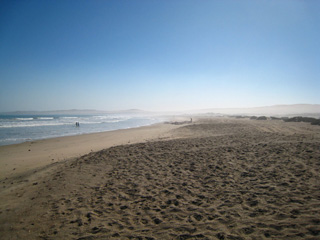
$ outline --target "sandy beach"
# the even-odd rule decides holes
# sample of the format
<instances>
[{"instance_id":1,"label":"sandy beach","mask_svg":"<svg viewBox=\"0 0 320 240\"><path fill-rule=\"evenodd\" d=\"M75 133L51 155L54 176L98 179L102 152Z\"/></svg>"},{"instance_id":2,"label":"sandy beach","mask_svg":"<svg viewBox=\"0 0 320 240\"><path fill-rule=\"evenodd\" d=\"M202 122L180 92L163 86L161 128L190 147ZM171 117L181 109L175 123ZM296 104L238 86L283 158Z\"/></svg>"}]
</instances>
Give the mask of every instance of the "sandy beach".
<instances>
[{"instance_id":1,"label":"sandy beach","mask_svg":"<svg viewBox=\"0 0 320 240\"><path fill-rule=\"evenodd\" d=\"M143 127L97 133L72 136L55 138L43 140L27 142L19 144L4 146L0 146L1 165L0 174L0 179L17 176L33 171L37 168L46 166L50 164L72 158L79 157L90 152L94 152L117 145L121 145L146 141L153 139L165 139L171 137L169 131L175 127L174 125L162 124L155 124L155 125Z\"/></svg>"},{"instance_id":2,"label":"sandy beach","mask_svg":"<svg viewBox=\"0 0 320 240\"><path fill-rule=\"evenodd\" d=\"M169 124L160 124L141 128L44 140L0 147L1 168L0 173L0 239L178 239L320 239L320 127L304 123L285 122L278 120L269 120L263 121L244 119L222 118L207 118L179 125Z\"/></svg>"}]
</instances>

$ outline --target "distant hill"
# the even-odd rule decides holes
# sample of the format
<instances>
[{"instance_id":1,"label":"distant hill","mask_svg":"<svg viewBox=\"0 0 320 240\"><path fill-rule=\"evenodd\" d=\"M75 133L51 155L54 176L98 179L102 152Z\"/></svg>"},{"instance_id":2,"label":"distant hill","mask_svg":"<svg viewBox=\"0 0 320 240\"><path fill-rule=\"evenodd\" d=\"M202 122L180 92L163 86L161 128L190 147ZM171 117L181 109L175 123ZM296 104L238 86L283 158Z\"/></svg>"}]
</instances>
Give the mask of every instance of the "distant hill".
<instances>
[{"instance_id":1,"label":"distant hill","mask_svg":"<svg viewBox=\"0 0 320 240\"><path fill-rule=\"evenodd\" d=\"M247 108L219 108L207 109L195 112L200 113L207 113L217 114L240 115L251 115L282 116L299 116L297 115L306 116L316 116L320 117L320 104L296 104L292 105L278 105L261 107Z\"/></svg>"}]
</instances>

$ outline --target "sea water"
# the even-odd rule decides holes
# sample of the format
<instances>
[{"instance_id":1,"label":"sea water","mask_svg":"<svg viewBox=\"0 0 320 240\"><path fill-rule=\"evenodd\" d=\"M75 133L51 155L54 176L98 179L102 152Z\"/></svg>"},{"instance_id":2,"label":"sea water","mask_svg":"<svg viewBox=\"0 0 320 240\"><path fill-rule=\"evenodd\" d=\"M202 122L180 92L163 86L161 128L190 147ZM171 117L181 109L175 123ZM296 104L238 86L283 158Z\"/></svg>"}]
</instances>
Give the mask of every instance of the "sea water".
<instances>
[{"instance_id":1,"label":"sea water","mask_svg":"<svg viewBox=\"0 0 320 240\"><path fill-rule=\"evenodd\" d=\"M131 128L150 125L164 121L164 118L151 116L140 116L120 115L110 114L108 115L0 115L0 145L6 145L19 143L36 140L58 137L84 134ZM77 121L80 126L75 126Z\"/></svg>"}]
</instances>

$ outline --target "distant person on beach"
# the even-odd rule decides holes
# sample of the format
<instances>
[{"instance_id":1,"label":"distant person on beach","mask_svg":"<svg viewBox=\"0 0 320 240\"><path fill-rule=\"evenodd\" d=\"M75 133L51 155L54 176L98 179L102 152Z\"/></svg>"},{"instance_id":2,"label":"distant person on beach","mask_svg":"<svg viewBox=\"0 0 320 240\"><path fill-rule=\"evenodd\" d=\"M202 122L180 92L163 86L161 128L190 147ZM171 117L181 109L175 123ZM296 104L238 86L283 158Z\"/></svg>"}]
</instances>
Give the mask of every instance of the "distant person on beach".
<instances>
[{"instance_id":1,"label":"distant person on beach","mask_svg":"<svg viewBox=\"0 0 320 240\"><path fill-rule=\"evenodd\" d=\"M79 127L80 126L79 122L76 122L76 127Z\"/></svg>"}]
</instances>

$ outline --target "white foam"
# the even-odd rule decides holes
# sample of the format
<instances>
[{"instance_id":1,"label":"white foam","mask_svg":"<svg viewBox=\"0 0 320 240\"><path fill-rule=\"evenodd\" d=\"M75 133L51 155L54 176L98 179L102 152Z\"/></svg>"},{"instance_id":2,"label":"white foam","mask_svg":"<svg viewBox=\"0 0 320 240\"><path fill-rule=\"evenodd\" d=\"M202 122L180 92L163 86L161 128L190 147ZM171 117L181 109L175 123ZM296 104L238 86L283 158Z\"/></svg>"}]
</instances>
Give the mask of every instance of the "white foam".
<instances>
[{"instance_id":1,"label":"white foam","mask_svg":"<svg viewBox=\"0 0 320 240\"><path fill-rule=\"evenodd\" d=\"M80 117L78 117L61 117L61 119L76 119Z\"/></svg>"},{"instance_id":2,"label":"white foam","mask_svg":"<svg viewBox=\"0 0 320 240\"><path fill-rule=\"evenodd\" d=\"M25 121L29 121L34 119L32 118L16 118L16 120Z\"/></svg>"},{"instance_id":3,"label":"white foam","mask_svg":"<svg viewBox=\"0 0 320 240\"><path fill-rule=\"evenodd\" d=\"M44 120L52 120L55 118L51 117L39 117L35 119Z\"/></svg>"}]
</instances>

